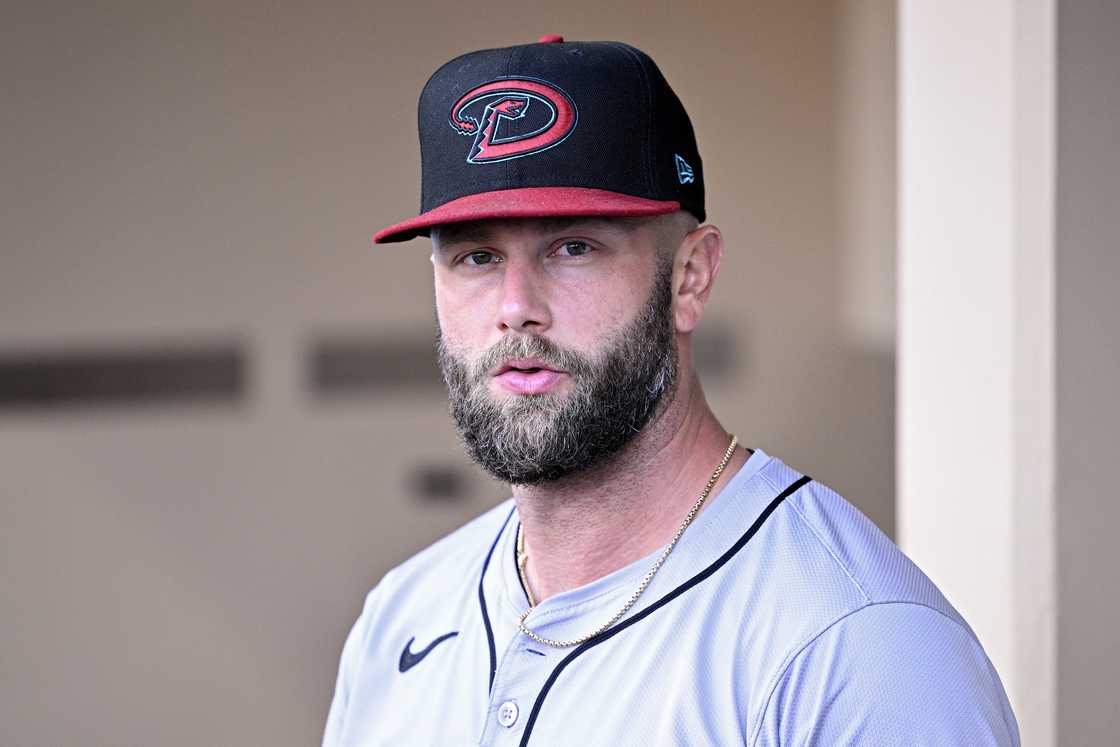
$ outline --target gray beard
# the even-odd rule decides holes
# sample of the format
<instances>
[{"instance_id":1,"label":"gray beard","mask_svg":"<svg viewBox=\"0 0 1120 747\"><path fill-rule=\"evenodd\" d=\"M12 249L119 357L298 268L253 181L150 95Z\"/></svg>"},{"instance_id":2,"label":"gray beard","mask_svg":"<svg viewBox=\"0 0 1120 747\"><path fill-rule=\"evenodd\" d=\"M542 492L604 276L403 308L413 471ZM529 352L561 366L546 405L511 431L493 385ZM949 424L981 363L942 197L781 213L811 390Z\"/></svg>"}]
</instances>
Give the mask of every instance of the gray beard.
<instances>
[{"instance_id":1,"label":"gray beard","mask_svg":"<svg viewBox=\"0 0 1120 747\"><path fill-rule=\"evenodd\" d=\"M533 485L558 480L590 468L627 445L656 414L659 403L676 388L678 364L671 310L671 262L660 263L650 297L638 317L611 340L597 360L563 348L535 335L509 335L489 349L472 365L448 351L441 334L437 341L439 363L448 388L451 414L471 458L497 479L518 485ZM490 371L511 358L537 358L570 374L574 387L566 394L519 395L502 404L488 390Z\"/></svg>"}]
</instances>

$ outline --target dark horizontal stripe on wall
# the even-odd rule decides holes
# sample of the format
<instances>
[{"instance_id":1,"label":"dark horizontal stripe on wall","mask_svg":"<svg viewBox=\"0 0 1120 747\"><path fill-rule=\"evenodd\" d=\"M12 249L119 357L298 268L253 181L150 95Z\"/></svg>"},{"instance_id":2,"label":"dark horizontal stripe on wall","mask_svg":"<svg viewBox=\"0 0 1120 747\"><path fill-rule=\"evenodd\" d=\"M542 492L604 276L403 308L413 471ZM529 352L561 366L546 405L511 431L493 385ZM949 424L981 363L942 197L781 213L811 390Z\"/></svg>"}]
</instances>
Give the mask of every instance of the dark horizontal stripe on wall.
<instances>
[{"instance_id":1,"label":"dark horizontal stripe on wall","mask_svg":"<svg viewBox=\"0 0 1120 747\"><path fill-rule=\"evenodd\" d=\"M722 320L713 320L708 322L702 322L695 331L693 342L693 360L696 369L704 381L714 381L733 377L742 373L741 369L742 363L736 334L730 324Z\"/></svg>"},{"instance_id":2,"label":"dark horizontal stripe on wall","mask_svg":"<svg viewBox=\"0 0 1120 747\"><path fill-rule=\"evenodd\" d=\"M169 402L198 401L235 402L243 397L245 390L245 355L238 347L230 344L187 348L140 348L51 352L0 352L0 409L11 410L54 409L92 405L120 406Z\"/></svg>"},{"instance_id":3,"label":"dark horizontal stripe on wall","mask_svg":"<svg viewBox=\"0 0 1120 747\"><path fill-rule=\"evenodd\" d=\"M312 342L308 363L310 388L318 396L381 394L401 390L424 391L444 390L444 383L438 368L434 342L428 334L419 334L413 339L325 339ZM692 349L697 370L708 379L717 380L732 377L740 373L741 362L735 333L729 324L717 321L698 328Z\"/></svg>"},{"instance_id":4,"label":"dark horizontal stripe on wall","mask_svg":"<svg viewBox=\"0 0 1120 747\"><path fill-rule=\"evenodd\" d=\"M398 339L324 340L313 342L309 362L309 383L314 394L322 396L381 394L404 390L435 391L444 387L436 359L435 344L429 334L412 340Z\"/></svg>"}]
</instances>

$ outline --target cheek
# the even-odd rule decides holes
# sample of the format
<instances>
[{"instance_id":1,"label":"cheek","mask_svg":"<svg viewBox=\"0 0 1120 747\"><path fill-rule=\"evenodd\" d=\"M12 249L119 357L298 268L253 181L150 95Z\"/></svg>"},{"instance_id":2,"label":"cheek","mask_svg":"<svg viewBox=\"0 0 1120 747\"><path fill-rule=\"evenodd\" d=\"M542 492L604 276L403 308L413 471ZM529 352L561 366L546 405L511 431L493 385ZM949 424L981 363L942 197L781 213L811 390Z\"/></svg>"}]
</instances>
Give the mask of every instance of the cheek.
<instances>
[{"instance_id":1,"label":"cheek","mask_svg":"<svg viewBox=\"0 0 1120 747\"><path fill-rule=\"evenodd\" d=\"M477 302L472 303L471 294L460 292L440 285L437 281L435 292L436 313L442 340L449 351L461 357L471 358L477 350L484 332Z\"/></svg>"},{"instance_id":2,"label":"cheek","mask_svg":"<svg viewBox=\"0 0 1120 747\"><path fill-rule=\"evenodd\" d=\"M564 289L562 311L556 308L562 305L554 302L555 327L559 334L562 329L581 342L576 345L583 348L595 347L628 325L640 311L650 291L648 280L638 268L620 268L615 271L593 278L582 278Z\"/></svg>"},{"instance_id":3,"label":"cheek","mask_svg":"<svg viewBox=\"0 0 1120 747\"><path fill-rule=\"evenodd\" d=\"M561 337L571 337L578 348L589 348L608 335L625 313L625 309L617 296L609 292L601 293L579 293L569 297L562 312L555 313L554 327L556 334Z\"/></svg>"}]
</instances>

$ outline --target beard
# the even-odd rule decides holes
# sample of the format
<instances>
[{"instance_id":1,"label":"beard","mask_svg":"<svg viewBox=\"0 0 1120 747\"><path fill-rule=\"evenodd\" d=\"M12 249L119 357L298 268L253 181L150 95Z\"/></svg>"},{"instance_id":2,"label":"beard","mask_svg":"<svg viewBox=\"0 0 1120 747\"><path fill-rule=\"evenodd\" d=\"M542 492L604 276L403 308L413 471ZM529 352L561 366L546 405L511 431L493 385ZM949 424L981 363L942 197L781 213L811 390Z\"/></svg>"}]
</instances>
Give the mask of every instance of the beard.
<instances>
[{"instance_id":1,"label":"beard","mask_svg":"<svg viewBox=\"0 0 1120 747\"><path fill-rule=\"evenodd\" d=\"M440 333L437 343L439 362L449 393L451 414L471 458L495 478L512 484L531 485L554 481L591 468L627 445L657 413L659 402L670 400L677 381L678 362L671 311L671 261L660 262L650 297L636 319L610 339L599 355L589 356L560 347L549 340L533 335L508 335L471 364L448 350ZM489 391L490 372L506 360L535 357L554 369L568 372L572 383L571 391L561 394L516 395L502 402Z\"/></svg>"}]
</instances>

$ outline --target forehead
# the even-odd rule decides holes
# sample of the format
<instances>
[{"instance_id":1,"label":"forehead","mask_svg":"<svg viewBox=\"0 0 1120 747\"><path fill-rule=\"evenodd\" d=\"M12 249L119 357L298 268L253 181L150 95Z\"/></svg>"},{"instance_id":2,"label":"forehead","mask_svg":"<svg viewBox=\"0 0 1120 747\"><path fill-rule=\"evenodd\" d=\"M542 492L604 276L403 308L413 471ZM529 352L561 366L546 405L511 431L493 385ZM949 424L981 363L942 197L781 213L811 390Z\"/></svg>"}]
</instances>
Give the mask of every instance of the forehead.
<instances>
[{"instance_id":1,"label":"forehead","mask_svg":"<svg viewBox=\"0 0 1120 747\"><path fill-rule=\"evenodd\" d=\"M546 238L566 234L578 234L582 233L619 239L630 239L648 234L653 221L649 218L601 217L565 216L564 217L493 219L448 224L431 229L431 238L435 247L468 242L489 243L506 237L525 236Z\"/></svg>"}]
</instances>

